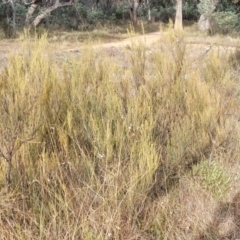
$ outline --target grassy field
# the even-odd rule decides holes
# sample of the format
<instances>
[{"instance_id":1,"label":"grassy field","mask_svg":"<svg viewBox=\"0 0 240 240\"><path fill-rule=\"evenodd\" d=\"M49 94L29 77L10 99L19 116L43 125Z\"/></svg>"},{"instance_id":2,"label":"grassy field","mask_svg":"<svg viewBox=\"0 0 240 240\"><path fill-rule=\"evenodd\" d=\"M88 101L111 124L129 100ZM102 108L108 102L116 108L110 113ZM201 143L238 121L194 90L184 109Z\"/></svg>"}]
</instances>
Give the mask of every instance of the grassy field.
<instances>
[{"instance_id":1,"label":"grassy field","mask_svg":"<svg viewBox=\"0 0 240 240\"><path fill-rule=\"evenodd\" d=\"M85 42L78 55L65 58L63 62L56 58L56 47L53 47L52 36L48 38L44 35L34 39L27 37L21 38L21 47L8 57L7 63L0 73L0 137L1 170L0 175L0 217L1 239L96 239L100 240L121 239L187 239L236 239L240 237L239 152L239 98L240 94L239 79L239 51L232 48L228 50L215 46L203 51L193 44L189 44L189 33L177 33L170 29L162 35L161 40L150 46L146 46L143 40L131 41L129 48L106 49L101 47L93 48L92 43ZM221 37L221 43L230 41ZM237 47L238 40L232 40Z\"/></svg>"}]
</instances>

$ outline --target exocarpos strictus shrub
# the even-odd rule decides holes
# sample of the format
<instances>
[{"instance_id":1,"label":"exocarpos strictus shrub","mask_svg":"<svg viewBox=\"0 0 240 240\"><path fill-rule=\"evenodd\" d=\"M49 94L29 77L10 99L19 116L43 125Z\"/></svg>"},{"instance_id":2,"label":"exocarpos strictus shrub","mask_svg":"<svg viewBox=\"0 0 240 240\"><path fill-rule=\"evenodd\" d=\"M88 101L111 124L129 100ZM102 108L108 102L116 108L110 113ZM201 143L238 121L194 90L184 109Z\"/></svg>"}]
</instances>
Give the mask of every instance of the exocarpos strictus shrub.
<instances>
[{"instance_id":1,"label":"exocarpos strictus shrub","mask_svg":"<svg viewBox=\"0 0 240 240\"><path fill-rule=\"evenodd\" d=\"M33 40L26 39L22 49L17 53L9 57L8 65L0 74L1 121L0 126L0 153L3 160L1 165L5 173L0 176L3 192L6 172L8 191L2 193L4 197L0 200L1 210L1 226L3 239L19 238L28 239L138 239L139 235L146 239L169 239L172 230L168 228L166 216L170 207L168 200L160 204L162 197L171 196L178 184L179 180L195 164L208 157L210 153L226 141L230 134L230 130L227 126L225 96L221 90L226 82L231 82L227 60L220 63L214 53L205 57L196 70L193 66L187 52L183 34L179 34L169 31L152 53L145 47L143 42L133 42L129 53L124 53L123 59L108 58L103 49L95 49L90 46L81 49L81 56L61 64L55 60L48 47L46 36ZM154 218L154 210L159 213ZM130 67L124 68L124 63Z\"/></svg>"}]
</instances>

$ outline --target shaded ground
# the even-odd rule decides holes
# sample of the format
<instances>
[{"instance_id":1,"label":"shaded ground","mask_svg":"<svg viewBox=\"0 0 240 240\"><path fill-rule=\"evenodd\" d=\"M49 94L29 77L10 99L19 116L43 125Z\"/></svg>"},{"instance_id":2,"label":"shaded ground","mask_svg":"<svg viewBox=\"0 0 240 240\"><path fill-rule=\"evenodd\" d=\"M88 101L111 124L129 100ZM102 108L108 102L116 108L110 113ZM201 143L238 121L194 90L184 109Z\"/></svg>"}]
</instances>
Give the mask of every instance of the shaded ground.
<instances>
[{"instance_id":1,"label":"shaded ground","mask_svg":"<svg viewBox=\"0 0 240 240\"><path fill-rule=\"evenodd\" d=\"M210 240L214 239L223 240L239 240L240 238L240 192L238 192L232 199L231 201L221 202L216 209L213 215L212 220L209 225L195 240Z\"/></svg>"}]
</instances>

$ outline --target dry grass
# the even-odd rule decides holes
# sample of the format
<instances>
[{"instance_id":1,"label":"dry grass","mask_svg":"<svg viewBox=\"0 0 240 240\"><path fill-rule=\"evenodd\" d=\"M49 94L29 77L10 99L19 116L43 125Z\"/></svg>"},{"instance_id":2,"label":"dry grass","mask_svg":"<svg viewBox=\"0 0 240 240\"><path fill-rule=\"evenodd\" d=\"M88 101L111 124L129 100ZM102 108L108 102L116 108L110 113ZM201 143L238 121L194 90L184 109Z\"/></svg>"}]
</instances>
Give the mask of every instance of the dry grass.
<instances>
[{"instance_id":1,"label":"dry grass","mask_svg":"<svg viewBox=\"0 0 240 240\"><path fill-rule=\"evenodd\" d=\"M95 50L90 46L81 51L81 56L62 64L60 69L49 50L46 36L30 41L26 38L19 53L9 57L8 65L0 74L1 121L0 128L1 173L0 178L1 189L0 214L1 239L194 239L226 236L219 231L214 236L212 230L214 213L228 195L232 183L231 164L236 162L239 145L236 124L238 120L235 114L239 101L239 90L236 86L237 76L233 74L238 65L235 58L222 57L220 53L213 50L203 56L196 66L186 53L185 35L169 30L155 51L149 52L143 42L132 42L131 50L124 51L121 58L111 57L103 50ZM239 230L236 223L232 234ZM212 172L208 171L210 165Z\"/></svg>"}]
</instances>

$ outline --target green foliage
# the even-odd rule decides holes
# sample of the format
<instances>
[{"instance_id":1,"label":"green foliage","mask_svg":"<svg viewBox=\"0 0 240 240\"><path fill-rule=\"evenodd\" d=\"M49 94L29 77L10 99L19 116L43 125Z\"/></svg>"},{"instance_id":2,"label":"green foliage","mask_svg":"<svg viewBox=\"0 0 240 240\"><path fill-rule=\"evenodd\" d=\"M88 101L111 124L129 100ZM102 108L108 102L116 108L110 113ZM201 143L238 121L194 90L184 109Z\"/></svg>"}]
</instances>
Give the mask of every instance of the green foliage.
<instances>
[{"instance_id":1,"label":"green foliage","mask_svg":"<svg viewBox=\"0 0 240 240\"><path fill-rule=\"evenodd\" d=\"M183 10L182 8L183 14L183 19L188 20L198 20L199 16L199 12L197 7L195 3L187 3L183 4Z\"/></svg>"},{"instance_id":2,"label":"green foliage","mask_svg":"<svg viewBox=\"0 0 240 240\"><path fill-rule=\"evenodd\" d=\"M156 18L159 18L160 17L160 13L157 8L152 8L151 11L151 15Z\"/></svg>"},{"instance_id":3,"label":"green foliage","mask_svg":"<svg viewBox=\"0 0 240 240\"><path fill-rule=\"evenodd\" d=\"M113 14L115 14L116 18L116 19L121 20L125 20L130 18L129 14L129 10L126 6L122 5L118 8L116 8Z\"/></svg>"},{"instance_id":4,"label":"green foliage","mask_svg":"<svg viewBox=\"0 0 240 240\"><path fill-rule=\"evenodd\" d=\"M217 25L218 29L218 31L224 33L228 33L233 31L239 29L240 24L239 23L239 18L240 20L239 14L233 13L235 12L227 11L225 12L216 12L214 15L215 21Z\"/></svg>"},{"instance_id":5,"label":"green foliage","mask_svg":"<svg viewBox=\"0 0 240 240\"><path fill-rule=\"evenodd\" d=\"M84 20L87 16L87 13L88 9L87 8L84 4L78 3L77 3L75 7L77 15L83 18Z\"/></svg>"},{"instance_id":6,"label":"green foliage","mask_svg":"<svg viewBox=\"0 0 240 240\"><path fill-rule=\"evenodd\" d=\"M94 1L82 1L76 3L74 6L70 7L55 9L47 18L42 21L41 26L42 27L50 29L57 29L61 28L78 30L79 29L92 29L98 22L102 25L110 23L117 23L120 21L128 21L130 17L129 12L129 7L126 1L119 5L120 6L115 5L114 1L100 1L97 7L94 5ZM212 18L214 10L225 13L219 14L219 17L216 15L217 20L219 20L219 28L222 32L226 32L229 26L235 30L237 26L234 26L235 18L234 14L237 14L240 2L227 0L219 2L215 7L214 0L201 0L197 7L197 5L195 0L186 0L183 5L183 20L197 20L202 13ZM175 17L175 1L159 0L153 0L150 2L150 6L154 20L166 22ZM16 2L16 22L18 30L23 28L28 8L22 2ZM140 19L147 20L147 9L145 5L141 4L138 9L138 15ZM6 5L1 5L0 10L0 22L3 27L6 16ZM42 6L36 10L33 18L37 16L37 14L43 10Z\"/></svg>"},{"instance_id":7,"label":"green foliage","mask_svg":"<svg viewBox=\"0 0 240 240\"><path fill-rule=\"evenodd\" d=\"M229 5L224 8L223 9L223 5L217 5L211 0L201 0L201 1L198 5L198 9L200 13L204 15L210 21L212 26L211 27L213 32L215 33L219 32L220 33L224 33L224 34L232 32L238 30L239 26L239 15L236 11L236 7L233 5ZM213 11L218 10L215 12Z\"/></svg>"},{"instance_id":8,"label":"green foliage","mask_svg":"<svg viewBox=\"0 0 240 240\"><path fill-rule=\"evenodd\" d=\"M141 5L140 5L137 10L137 13L139 18L144 18L142 17L146 18L147 14L147 10L146 7L145 7Z\"/></svg>"},{"instance_id":9,"label":"green foliage","mask_svg":"<svg viewBox=\"0 0 240 240\"><path fill-rule=\"evenodd\" d=\"M27 11L29 10L24 6L22 4L16 3L16 23L17 27L21 29L24 25L25 20Z\"/></svg>"},{"instance_id":10,"label":"green foliage","mask_svg":"<svg viewBox=\"0 0 240 240\"><path fill-rule=\"evenodd\" d=\"M193 171L192 172L193 176L196 180L201 186L202 188L206 189L212 193L215 197L222 197L224 194L228 189L230 185L231 179L227 176L225 171L223 167L218 163L214 161L208 160L204 160L206 161L203 161L199 164L193 167Z\"/></svg>"},{"instance_id":11,"label":"green foliage","mask_svg":"<svg viewBox=\"0 0 240 240\"><path fill-rule=\"evenodd\" d=\"M81 17L87 15L87 11L85 7L81 4L76 4L78 5L66 8L60 8L52 12L50 16L44 20L44 23L45 27L50 28L60 28L73 29L77 30L81 22Z\"/></svg>"},{"instance_id":12,"label":"green foliage","mask_svg":"<svg viewBox=\"0 0 240 240\"><path fill-rule=\"evenodd\" d=\"M240 1L236 0L221 0L223 1L219 1L217 5L217 11L230 11L237 12L239 8L240 4Z\"/></svg>"},{"instance_id":13,"label":"green foliage","mask_svg":"<svg viewBox=\"0 0 240 240\"><path fill-rule=\"evenodd\" d=\"M197 5L199 13L202 14L203 14L207 17L211 17L213 13L216 8L216 5L213 0L200 0L200 3Z\"/></svg>"},{"instance_id":14,"label":"green foliage","mask_svg":"<svg viewBox=\"0 0 240 240\"><path fill-rule=\"evenodd\" d=\"M160 20L165 22L169 22L169 19L173 19L175 12L175 10L173 6L169 6L171 7L165 7L167 8L161 7L159 11L160 12L159 14L159 18Z\"/></svg>"},{"instance_id":15,"label":"green foliage","mask_svg":"<svg viewBox=\"0 0 240 240\"><path fill-rule=\"evenodd\" d=\"M105 18L104 13L101 9L96 9L98 10L88 10L87 15L87 21L91 24L95 24L100 22L101 23L104 19Z\"/></svg>"},{"instance_id":16,"label":"green foliage","mask_svg":"<svg viewBox=\"0 0 240 240\"><path fill-rule=\"evenodd\" d=\"M4 34L6 38L10 38L15 37L15 29L13 28L12 17L12 9L10 5L8 4L4 4L0 9L0 19L2 18L0 25L0 26L3 30Z\"/></svg>"}]
</instances>

